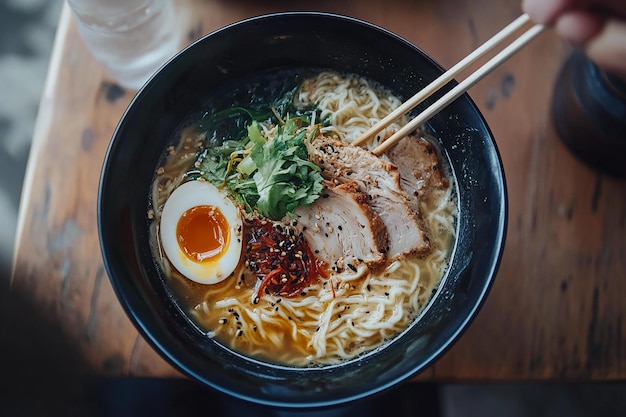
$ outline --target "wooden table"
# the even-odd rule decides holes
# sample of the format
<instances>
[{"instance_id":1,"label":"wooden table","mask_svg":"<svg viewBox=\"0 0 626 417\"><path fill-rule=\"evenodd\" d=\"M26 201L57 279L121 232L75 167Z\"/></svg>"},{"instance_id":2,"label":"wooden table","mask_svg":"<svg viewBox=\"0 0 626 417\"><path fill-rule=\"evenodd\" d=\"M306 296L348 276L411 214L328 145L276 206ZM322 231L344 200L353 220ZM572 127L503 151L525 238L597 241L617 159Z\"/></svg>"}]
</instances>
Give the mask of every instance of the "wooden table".
<instances>
[{"instance_id":1,"label":"wooden table","mask_svg":"<svg viewBox=\"0 0 626 417\"><path fill-rule=\"evenodd\" d=\"M554 80L569 50L549 31L492 73L470 91L494 133L502 155L509 189L510 217L505 253L494 285L479 315L455 346L420 376L420 380L446 381L501 380L613 380L626 378L626 183L595 173L575 159L559 141L552 127L549 105ZM92 370L101 375L172 376L179 375L140 338L115 297L103 267L96 225L96 198L101 165L111 134L134 93L118 89L85 49L66 7L62 14L33 141L21 205L12 280L13 291L29 298L42 314L56 322ZM521 13L517 0L449 0L429 1L321 0L314 4L315 9L350 15L386 27L422 47L445 67L451 66ZM280 10L306 8L310 3L242 0L178 0L181 24L188 41L242 18Z\"/></svg>"}]
</instances>

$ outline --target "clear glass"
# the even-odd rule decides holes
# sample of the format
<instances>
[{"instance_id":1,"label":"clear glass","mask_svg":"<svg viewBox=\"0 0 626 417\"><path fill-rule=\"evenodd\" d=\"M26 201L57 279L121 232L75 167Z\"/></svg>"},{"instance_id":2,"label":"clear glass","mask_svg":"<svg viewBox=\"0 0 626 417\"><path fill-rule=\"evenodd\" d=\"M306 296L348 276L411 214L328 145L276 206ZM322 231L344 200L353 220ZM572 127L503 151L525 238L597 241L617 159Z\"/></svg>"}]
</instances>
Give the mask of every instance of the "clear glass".
<instances>
[{"instance_id":1,"label":"clear glass","mask_svg":"<svg viewBox=\"0 0 626 417\"><path fill-rule=\"evenodd\" d=\"M177 26L173 0L67 0L72 11L80 34L93 56L106 68L109 73L123 88L139 89L157 69L176 53L180 47L180 31Z\"/></svg>"}]
</instances>

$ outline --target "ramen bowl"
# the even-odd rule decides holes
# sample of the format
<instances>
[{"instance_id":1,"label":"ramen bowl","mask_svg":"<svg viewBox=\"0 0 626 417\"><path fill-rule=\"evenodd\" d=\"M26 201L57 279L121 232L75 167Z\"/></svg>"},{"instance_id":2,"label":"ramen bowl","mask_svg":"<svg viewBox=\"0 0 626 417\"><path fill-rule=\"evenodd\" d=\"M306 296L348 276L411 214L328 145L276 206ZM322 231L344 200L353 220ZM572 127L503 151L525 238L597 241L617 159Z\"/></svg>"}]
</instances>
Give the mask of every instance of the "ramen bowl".
<instances>
[{"instance_id":1,"label":"ramen bowl","mask_svg":"<svg viewBox=\"0 0 626 417\"><path fill-rule=\"evenodd\" d=\"M506 188L500 158L493 138L481 114L466 94L427 122L427 130L438 139L456 180L458 199L457 235L448 269L431 301L412 325L389 343L369 353L337 365L302 368L277 365L244 356L214 341L193 325L169 289L165 278L153 256L149 227L149 197L159 161L181 123L202 106L207 97L224 85L264 72L287 68L323 68L362 75L385 86L402 99L410 97L442 73L442 68L417 47L388 31L365 22L342 16L320 13L282 13L249 19L211 33L183 50L155 74L138 93L121 119L110 144L103 167L98 199L98 222L102 251L107 271L120 303L143 337L160 355L184 374L206 386L245 401L276 407L306 408L338 405L379 393L411 378L430 365L461 336L485 299L497 269L503 248L506 222Z\"/></svg>"}]
</instances>

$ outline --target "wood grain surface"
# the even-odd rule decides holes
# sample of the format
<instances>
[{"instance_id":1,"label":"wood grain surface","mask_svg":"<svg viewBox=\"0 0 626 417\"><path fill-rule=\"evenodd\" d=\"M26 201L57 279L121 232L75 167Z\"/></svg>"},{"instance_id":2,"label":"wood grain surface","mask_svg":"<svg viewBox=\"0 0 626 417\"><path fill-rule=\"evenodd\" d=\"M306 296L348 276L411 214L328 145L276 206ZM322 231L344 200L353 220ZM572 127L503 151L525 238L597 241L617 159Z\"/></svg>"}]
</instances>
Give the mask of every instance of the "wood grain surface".
<instances>
[{"instance_id":1,"label":"wood grain surface","mask_svg":"<svg viewBox=\"0 0 626 417\"><path fill-rule=\"evenodd\" d=\"M549 105L556 74L570 50L549 31L492 73L470 91L497 139L507 178L510 208L506 249L496 281L480 313L462 337L444 356L419 376L421 380L453 381L492 380L613 380L626 378L626 183L593 172L573 157L559 141L552 127ZM92 371L103 375L172 376L179 375L141 339L117 301L103 267L96 225L96 204L99 175L107 146L116 124L135 92L121 90L92 58L78 36L66 6L62 15L36 128L21 205L11 290L29 299L38 312L56 323ZM240 19L269 12L300 9L336 12L366 20L391 30L416 44L448 68L522 13L516 0L360 0L315 2L313 9L305 2L238 0L178 0L179 17L187 42Z\"/></svg>"}]
</instances>

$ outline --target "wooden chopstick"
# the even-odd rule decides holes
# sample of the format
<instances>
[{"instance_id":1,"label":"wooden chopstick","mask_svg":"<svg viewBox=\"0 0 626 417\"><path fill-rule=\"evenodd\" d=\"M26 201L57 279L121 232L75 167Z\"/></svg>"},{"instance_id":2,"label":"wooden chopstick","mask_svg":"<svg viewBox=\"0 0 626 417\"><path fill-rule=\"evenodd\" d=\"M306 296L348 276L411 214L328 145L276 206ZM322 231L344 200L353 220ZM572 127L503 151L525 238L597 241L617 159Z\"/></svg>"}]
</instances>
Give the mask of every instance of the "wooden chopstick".
<instances>
[{"instance_id":1,"label":"wooden chopstick","mask_svg":"<svg viewBox=\"0 0 626 417\"><path fill-rule=\"evenodd\" d=\"M360 145L366 142L372 137L381 131L397 119L418 105L448 83L456 76L475 61L480 58L530 21L530 17L526 14L523 14L516 19L444 73L380 121L373 126L358 138L351 143L354 145Z\"/></svg>"},{"instance_id":2,"label":"wooden chopstick","mask_svg":"<svg viewBox=\"0 0 626 417\"><path fill-rule=\"evenodd\" d=\"M541 24L536 24L521 35L486 63L417 116L372 151L379 156L391 147L398 141L410 133L464 93L484 77L544 31L548 26Z\"/></svg>"},{"instance_id":3,"label":"wooden chopstick","mask_svg":"<svg viewBox=\"0 0 626 417\"><path fill-rule=\"evenodd\" d=\"M458 74L521 28L531 20L527 14L523 14L452 67L368 130L351 144L356 145L361 145L396 120L429 97L452 80ZM461 95L499 65L546 29L545 25L535 25L519 37L493 58L427 109L376 148L373 153L379 154L383 153L397 142Z\"/></svg>"}]
</instances>

